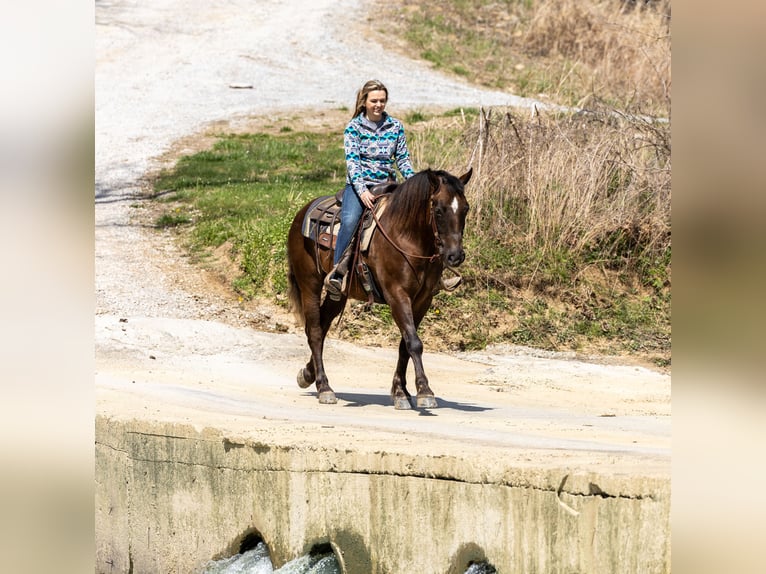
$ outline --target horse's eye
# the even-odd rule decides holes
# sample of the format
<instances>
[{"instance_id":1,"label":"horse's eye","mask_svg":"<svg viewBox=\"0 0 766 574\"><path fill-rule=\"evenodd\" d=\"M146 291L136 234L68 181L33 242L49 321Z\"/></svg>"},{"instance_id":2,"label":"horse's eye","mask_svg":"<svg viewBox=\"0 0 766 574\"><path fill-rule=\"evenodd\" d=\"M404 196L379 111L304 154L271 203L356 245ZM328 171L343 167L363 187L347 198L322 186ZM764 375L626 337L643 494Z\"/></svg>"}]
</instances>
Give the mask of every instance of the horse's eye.
<instances>
[{"instance_id":1,"label":"horse's eye","mask_svg":"<svg viewBox=\"0 0 766 574\"><path fill-rule=\"evenodd\" d=\"M442 208L438 206L437 205L434 209L434 212L437 218L442 218L444 214Z\"/></svg>"}]
</instances>

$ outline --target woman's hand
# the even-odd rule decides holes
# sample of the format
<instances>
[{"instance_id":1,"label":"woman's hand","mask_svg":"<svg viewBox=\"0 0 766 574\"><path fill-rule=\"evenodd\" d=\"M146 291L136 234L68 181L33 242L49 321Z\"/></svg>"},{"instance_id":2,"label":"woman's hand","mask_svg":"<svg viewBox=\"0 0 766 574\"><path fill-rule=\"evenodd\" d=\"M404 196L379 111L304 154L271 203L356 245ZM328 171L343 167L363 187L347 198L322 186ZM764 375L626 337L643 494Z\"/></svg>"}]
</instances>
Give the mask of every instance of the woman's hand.
<instances>
[{"instance_id":1,"label":"woman's hand","mask_svg":"<svg viewBox=\"0 0 766 574\"><path fill-rule=\"evenodd\" d=\"M362 202L368 209L372 209L374 204L375 197L369 190L366 190L361 194L360 198Z\"/></svg>"}]
</instances>

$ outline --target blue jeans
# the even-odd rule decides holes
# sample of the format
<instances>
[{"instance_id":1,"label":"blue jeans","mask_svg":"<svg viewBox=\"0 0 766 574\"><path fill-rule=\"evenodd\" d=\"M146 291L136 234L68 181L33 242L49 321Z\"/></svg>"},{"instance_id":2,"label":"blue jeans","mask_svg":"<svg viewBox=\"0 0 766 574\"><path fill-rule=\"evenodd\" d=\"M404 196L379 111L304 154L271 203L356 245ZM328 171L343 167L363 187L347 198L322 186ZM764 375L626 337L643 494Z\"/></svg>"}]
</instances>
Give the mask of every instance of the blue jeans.
<instances>
[{"instance_id":1,"label":"blue jeans","mask_svg":"<svg viewBox=\"0 0 766 574\"><path fill-rule=\"evenodd\" d=\"M337 265L341 256L350 243L356 230L357 225L364 211L364 206L351 185L346 185L343 194L340 216L340 225L334 255L334 264Z\"/></svg>"}]
</instances>

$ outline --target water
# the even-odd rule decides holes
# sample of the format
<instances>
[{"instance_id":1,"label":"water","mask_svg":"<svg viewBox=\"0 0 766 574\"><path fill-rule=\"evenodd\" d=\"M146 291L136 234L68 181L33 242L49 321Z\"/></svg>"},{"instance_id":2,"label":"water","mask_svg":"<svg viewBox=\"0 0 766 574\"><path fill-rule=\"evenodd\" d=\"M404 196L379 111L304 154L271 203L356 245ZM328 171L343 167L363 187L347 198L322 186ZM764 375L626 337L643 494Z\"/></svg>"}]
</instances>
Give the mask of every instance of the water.
<instances>
[{"instance_id":1,"label":"water","mask_svg":"<svg viewBox=\"0 0 766 574\"><path fill-rule=\"evenodd\" d=\"M466 571L465 574L497 574L497 570L491 565L484 562L471 564Z\"/></svg>"},{"instance_id":2,"label":"water","mask_svg":"<svg viewBox=\"0 0 766 574\"><path fill-rule=\"evenodd\" d=\"M241 554L217 561L211 561L201 574L340 574L341 570L336 558L332 551L299 557L275 571L269 555L268 547L261 541L256 547ZM465 574L497 574L496 569L488 563L472 563L465 572Z\"/></svg>"},{"instance_id":3,"label":"water","mask_svg":"<svg viewBox=\"0 0 766 574\"><path fill-rule=\"evenodd\" d=\"M224 559L208 563L202 574L340 574L341 570L333 552L302 556L291 561L280 568L275 570L270 558L268 548L262 541L254 548L241 554Z\"/></svg>"}]
</instances>

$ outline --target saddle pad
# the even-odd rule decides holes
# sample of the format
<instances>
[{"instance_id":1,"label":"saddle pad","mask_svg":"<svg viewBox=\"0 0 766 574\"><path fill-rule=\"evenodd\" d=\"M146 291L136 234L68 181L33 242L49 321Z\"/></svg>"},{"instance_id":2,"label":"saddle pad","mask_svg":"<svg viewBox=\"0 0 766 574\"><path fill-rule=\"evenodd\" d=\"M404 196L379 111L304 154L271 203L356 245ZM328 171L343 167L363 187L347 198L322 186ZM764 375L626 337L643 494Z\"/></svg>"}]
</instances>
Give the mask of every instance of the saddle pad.
<instances>
[{"instance_id":1,"label":"saddle pad","mask_svg":"<svg viewBox=\"0 0 766 574\"><path fill-rule=\"evenodd\" d=\"M323 196L314 200L307 211L303 221L301 230L303 236L314 240L318 235L317 231L325 230L335 222L340 208L337 204L334 196Z\"/></svg>"},{"instance_id":2,"label":"saddle pad","mask_svg":"<svg viewBox=\"0 0 766 574\"><path fill-rule=\"evenodd\" d=\"M363 252L368 252L372 236L377 225L376 220L368 213L363 224L362 234L360 244L360 250ZM375 204L374 209L376 217L380 218L387 206L387 197L381 197Z\"/></svg>"}]
</instances>

